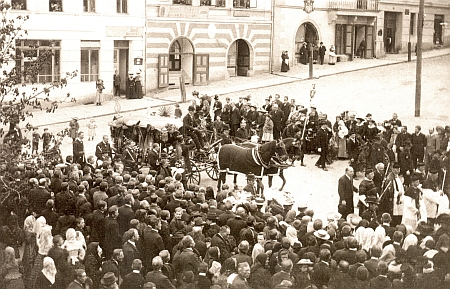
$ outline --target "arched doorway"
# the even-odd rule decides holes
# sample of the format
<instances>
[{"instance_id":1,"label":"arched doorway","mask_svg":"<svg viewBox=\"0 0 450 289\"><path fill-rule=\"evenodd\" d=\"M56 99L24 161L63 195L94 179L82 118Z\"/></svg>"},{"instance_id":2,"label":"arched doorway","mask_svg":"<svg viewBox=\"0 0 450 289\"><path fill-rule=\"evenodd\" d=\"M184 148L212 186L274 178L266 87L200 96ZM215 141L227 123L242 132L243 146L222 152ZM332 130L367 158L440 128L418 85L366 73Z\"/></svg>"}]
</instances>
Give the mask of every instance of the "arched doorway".
<instances>
[{"instance_id":1,"label":"arched doorway","mask_svg":"<svg viewBox=\"0 0 450 289\"><path fill-rule=\"evenodd\" d=\"M193 45L189 39L185 37L180 37L173 41L169 48L169 57L168 61L169 69L169 85L179 85L179 77L183 76L186 84L192 83L193 79L193 69L194 53L194 49Z\"/></svg>"},{"instance_id":2,"label":"arched doorway","mask_svg":"<svg viewBox=\"0 0 450 289\"><path fill-rule=\"evenodd\" d=\"M310 22L304 22L298 29L295 38L295 53L296 63L300 63L300 49L302 46L304 42L313 44L318 45L319 43L319 36L317 28Z\"/></svg>"},{"instance_id":3,"label":"arched doorway","mask_svg":"<svg viewBox=\"0 0 450 289\"><path fill-rule=\"evenodd\" d=\"M230 76L248 76L248 73L251 69L251 62L250 64L251 57L250 48L248 44L244 39L238 39L232 43L228 50L227 66Z\"/></svg>"}]
</instances>

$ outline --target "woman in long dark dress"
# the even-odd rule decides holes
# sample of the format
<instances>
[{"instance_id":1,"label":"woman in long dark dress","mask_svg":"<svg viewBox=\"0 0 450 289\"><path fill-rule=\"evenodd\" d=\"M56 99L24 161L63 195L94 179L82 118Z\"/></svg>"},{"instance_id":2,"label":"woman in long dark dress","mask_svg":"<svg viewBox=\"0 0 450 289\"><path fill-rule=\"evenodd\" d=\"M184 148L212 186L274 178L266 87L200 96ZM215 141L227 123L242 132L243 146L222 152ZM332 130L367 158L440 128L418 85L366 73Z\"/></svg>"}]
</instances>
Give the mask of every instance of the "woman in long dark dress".
<instances>
[{"instance_id":1,"label":"woman in long dark dress","mask_svg":"<svg viewBox=\"0 0 450 289\"><path fill-rule=\"evenodd\" d=\"M88 246L86 252L85 262L84 264L86 272L86 275L92 279L94 286L94 288L98 288L100 283L101 275L102 260L101 256L102 254L102 250L98 242L91 242Z\"/></svg>"},{"instance_id":2,"label":"woman in long dark dress","mask_svg":"<svg viewBox=\"0 0 450 289\"><path fill-rule=\"evenodd\" d=\"M126 98L129 99L134 99L135 97L135 84L134 77L132 72L129 72L128 79L127 77L126 84Z\"/></svg>"},{"instance_id":3,"label":"woman in long dark dress","mask_svg":"<svg viewBox=\"0 0 450 289\"><path fill-rule=\"evenodd\" d=\"M138 99L142 99L143 98L143 94L142 87L140 71L139 71L135 73L137 74L136 75L134 79L134 98Z\"/></svg>"},{"instance_id":4,"label":"woman in long dark dress","mask_svg":"<svg viewBox=\"0 0 450 289\"><path fill-rule=\"evenodd\" d=\"M29 215L24 222L24 231L25 237L24 242L25 240L24 251L22 261L26 286L27 288L31 288L30 280L30 276L32 269L37 253L38 249L36 241L36 233L33 231L36 223L36 219L34 215Z\"/></svg>"},{"instance_id":5,"label":"woman in long dark dress","mask_svg":"<svg viewBox=\"0 0 450 289\"><path fill-rule=\"evenodd\" d=\"M304 42L302 47L300 49L300 63L301 63L305 65L307 64L307 57L308 55L307 44L308 43Z\"/></svg>"},{"instance_id":6,"label":"woman in long dark dress","mask_svg":"<svg viewBox=\"0 0 450 289\"><path fill-rule=\"evenodd\" d=\"M281 72L285 72L289 71L289 66L288 62L289 60L289 56L288 56L286 51L283 51L281 56L282 60L281 67Z\"/></svg>"}]
</instances>

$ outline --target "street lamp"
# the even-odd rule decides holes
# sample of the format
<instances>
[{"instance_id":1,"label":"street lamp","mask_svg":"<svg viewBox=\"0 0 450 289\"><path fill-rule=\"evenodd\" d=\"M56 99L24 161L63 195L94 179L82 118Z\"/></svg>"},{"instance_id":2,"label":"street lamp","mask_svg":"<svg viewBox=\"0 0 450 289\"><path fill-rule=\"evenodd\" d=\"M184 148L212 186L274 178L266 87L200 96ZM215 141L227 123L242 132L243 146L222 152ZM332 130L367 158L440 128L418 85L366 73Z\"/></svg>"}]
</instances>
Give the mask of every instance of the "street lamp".
<instances>
[{"instance_id":1,"label":"street lamp","mask_svg":"<svg viewBox=\"0 0 450 289\"><path fill-rule=\"evenodd\" d=\"M313 77L313 45L310 45L309 50L309 79L312 79ZM304 0L304 8L303 10L308 14L315 10L314 9L313 4L314 4L314 0Z\"/></svg>"}]
</instances>

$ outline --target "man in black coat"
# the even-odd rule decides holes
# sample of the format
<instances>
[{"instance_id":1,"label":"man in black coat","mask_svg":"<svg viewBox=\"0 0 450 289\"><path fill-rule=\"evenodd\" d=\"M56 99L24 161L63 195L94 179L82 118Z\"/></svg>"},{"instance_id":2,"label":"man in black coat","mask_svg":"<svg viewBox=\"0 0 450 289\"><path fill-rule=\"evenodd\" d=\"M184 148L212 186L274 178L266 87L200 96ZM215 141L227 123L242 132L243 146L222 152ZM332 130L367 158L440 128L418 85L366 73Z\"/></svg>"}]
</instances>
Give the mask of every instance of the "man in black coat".
<instances>
[{"instance_id":1,"label":"man in black coat","mask_svg":"<svg viewBox=\"0 0 450 289\"><path fill-rule=\"evenodd\" d=\"M292 105L289 101L289 100L288 96L284 96L284 103L282 103L281 110L283 111L283 115L282 126L285 127L285 126L290 114Z\"/></svg>"},{"instance_id":2,"label":"man in black coat","mask_svg":"<svg viewBox=\"0 0 450 289\"><path fill-rule=\"evenodd\" d=\"M233 248L232 248L229 240L228 237L230 234L230 229L229 227L225 225L220 228L220 232L215 235L211 238L211 247L216 246L219 248L220 253L219 260L221 264L228 258L232 256L231 253Z\"/></svg>"},{"instance_id":3,"label":"man in black coat","mask_svg":"<svg viewBox=\"0 0 450 289\"><path fill-rule=\"evenodd\" d=\"M115 249L112 254L112 258L102 263L102 275L108 272L113 272L117 279L121 275L120 272L120 265L124 258L122 249Z\"/></svg>"},{"instance_id":4,"label":"man in black coat","mask_svg":"<svg viewBox=\"0 0 450 289\"><path fill-rule=\"evenodd\" d=\"M325 171L327 171L326 165L326 160L328 152L329 140L329 134L327 129L327 125L325 121L320 121L319 124L321 127L318 131L316 137L317 141L316 143L319 154L320 152L320 157L316 163L316 167L317 166L321 168Z\"/></svg>"},{"instance_id":5,"label":"man in black coat","mask_svg":"<svg viewBox=\"0 0 450 289\"><path fill-rule=\"evenodd\" d=\"M280 137L283 130L283 123L284 115L283 111L280 110L278 104L274 103L272 106L272 110L269 114L273 122L273 136L274 140L278 140Z\"/></svg>"},{"instance_id":6,"label":"man in black coat","mask_svg":"<svg viewBox=\"0 0 450 289\"><path fill-rule=\"evenodd\" d=\"M200 132L198 131L196 123L194 118L195 108L195 107L191 105L188 109L188 114L185 115L183 119L183 126L185 134L191 137L198 151L204 152L202 149L204 145L202 137Z\"/></svg>"},{"instance_id":7,"label":"man in black coat","mask_svg":"<svg viewBox=\"0 0 450 289\"><path fill-rule=\"evenodd\" d=\"M411 135L411 142L412 146L411 151L413 166L414 169L417 169L417 163L419 162L423 162L424 158L425 148L427 145L427 141L425 136L421 131L421 126L416 124L415 129L415 133Z\"/></svg>"},{"instance_id":8,"label":"man in black coat","mask_svg":"<svg viewBox=\"0 0 450 289\"><path fill-rule=\"evenodd\" d=\"M160 155L159 157L160 151L159 145L158 143L154 143L151 150L149 152L147 158L147 162L149 165L151 170L159 171L159 163Z\"/></svg>"},{"instance_id":9,"label":"man in black coat","mask_svg":"<svg viewBox=\"0 0 450 289\"><path fill-rule=\"evenodd\" d=\"M165 245L164 244L161 236L158 231L161 229L161 223L159 219L153 215L149 215L146 220L147 226L142 232L141 240L143 249L143 259L144 265L148 271L152 270L152 261L154 257L158 256L159 252L165 249Z\"/></svg>"},{"instance_id":10,"label":"man in black coat","mask_svg":"<svg viewBox=\"0 0 450 289\"><path fill-rule=\"evenodd\" d=\"M31 189L28 196L29 202L32 208L32 210L40 215L45 208L47 201L51 198L51 194L47 191L46 186L46 180L45 178L41 178L40 180L39 178L39 186L36 188Z\"/></svg>"},{"instance_id":11,"label":"man in black coat","mask_svg":"<svg viewBox=\"0 0 450 289\"><path fill-rule=\"evenodd\" d=\"M78 132L78 136L73 143L73 154L74 162L83 166L85 162L85 156L83 138L84 140L84 132Z\"/></svg>"},{"instance_id":12,"label":"man in black coat","mask_svg":"<svg viewBox=\"0 0 450 289\"><path fill-rule=\"evenodd\" d=\"M132 272L132 264L135 259L141 259L140 254L136 246L136 243L139 239L139 235L137 230L135 229L129 229L123 236L125 240L128 240L123 244L122 249L124 258L122 263L121 274L125 276L126 275Z\"/></svg>"},{"instance_id":13,"label":"man in black coat","mask_svg":"<svg viewBox=\"0 0 450 289\"><path fill-rule=\"evenodd\" d=\"M358 192L358 189L353 185L353 181L354 169L351 167L347 167L343 176L339 178L338 185L339 203L342 209L338 212L342 214L342 218L346 219L347 215L354 213L353 194L354 192Z\"/></svg>"},{"instance_id":14,"label":"man in black coat","mask_svg":"<svg viewBox=\"0 0 450 289\"><path fill-rule=\"evenodd\" d=\"M320 252L320 262L315 264L314 267L314 273L312 277L312 280L315 285L319 288L328 287L332 272L330 268L331 254L329 250L327 249L322 249Z\"/></svg>"},{"instance_id":15,"label":"man in black coat","mask_svg":"<svg viewBox=\"0 0 450 289\"><path fill-rule=\"evenodd\" d=\"M231 105L230 118L230 135L233 137L237 136L236 135L236 133L240 125L242 117L241 118L241 113L239 107L232 102L229 104Z\"/></svg>"},{"instance_id":16,"label":"man in black coat","mask_svg":"<svg viewBox=\"0 0 450 289\"><path fill-rule=\"evenodd\" d=\"M138 259L134 259L132 265L132 272L126 275L123 279L122 283L121 283L119 288L122 289L140 289L144 286L145 280L141 273L142 265L142 261Z\"/></svg>"},{"instance_id":17,"label":"man in black coat","mask_svg":"<svg viewBox=\"0 0 450 289\"><path fill-rule=\"evenodd\" d=\"M94 211L90 217L86 219L86 226L90 227L91 229L90 241L93 242L98 242L101 244L105 243L104 242L105 232L105 219L104 215L107 208L107 204L103 201L99 201L97 205L97 209Z\"/></svg>"},{"instance_id":18,"label":"man in black coat","mask_svg":"<svg viewBox=\"0 0 450 289\"><path fill-rule=\"evenodd\" d=\"M227 220L227 226L230 227L230 233L235 239L238 244L241 240L240 239L240 232L242 229L247 227L247 223L244 219L246 216L246 212L244 208L239 206L236 210L236 216Z\"/></svg>"},{"instance_id":19,"label":"man in black coat","mask_svg":"<svg viewBox=\"0 0 450 289\"><path fill-rule=\"evenodd\" d=\"M108 209L108 217L105 218L105 242L101 245L104 251L106 259L110 259L113 254L113 251L122 247L122 236L119 232L119 223L117 222L117 218L119 214L117 206L113 206Z\"/></svg>"},{"instance_id":20,"label":"man in black coat","mask_svg":"<svg viewBox=\"0 0 450 289\"><path fill-rule=\"evenodd\" d=\"M119 223L119 234L122 235L130 228L130 222L135 216L134 212L132 208L132 204L134 203L134 200L131 194L127 194L124 198L124 205L119 208L118 210L119 214L117 218L117 222Z\"/></svg>"},{"instance_id":21,"label":"man in black coat","mask_svg":"<svg viewBox=\"0 0 450 289\"><path fill-rule=\"evenodd\" d=\"M326 48L323 44L323 42L320 42L320 45L318 51L319 49L320 64L323 65L324 61L325 51L326 53Z\"/></svg>"}]
</instances>

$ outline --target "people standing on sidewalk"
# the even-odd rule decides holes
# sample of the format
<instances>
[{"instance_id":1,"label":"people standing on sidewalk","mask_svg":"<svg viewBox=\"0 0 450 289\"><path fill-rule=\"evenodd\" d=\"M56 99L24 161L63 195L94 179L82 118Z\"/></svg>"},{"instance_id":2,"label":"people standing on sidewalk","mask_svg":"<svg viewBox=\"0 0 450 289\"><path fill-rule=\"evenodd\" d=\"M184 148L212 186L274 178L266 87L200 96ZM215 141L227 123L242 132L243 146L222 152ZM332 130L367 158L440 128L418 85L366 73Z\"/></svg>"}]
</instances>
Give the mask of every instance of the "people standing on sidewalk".
<instances>
[{"instance_id":1,"label":"people standing on sidewalk","mask_svg":"<svg viewBox=\"0 0 450 289\"><path fill-rule=\"evenodd\" d=\"M289 57L287 53L287 51L282 51L281 57L282 61L281 66L281 72L285 72L289 71Z\"/></svg>"},{"instance_id":2,"label":"people standing on sidewalk","mask_svg":"<svg viewBox=\"0 0 450 289\"><path fill-rule=\"evenodd\" d=\"M114 94L114 96L120 96L120 88L121 78L119 74L118 70L115 70L115 73L113 77Z\"/></svg>"},{"instance_id":3,"label":"people standing on sidewalk","mask_svg":"<svg viewBox=\"0 0 450 289\"><path fill-rule=\"evenodd\" d=\"M129 71L128 73L128 77L126 83L126 98L129 99L134 99L135 87L134 89L135 84L134 81L134 77L133 72Z\"/></svg>"},{"instance_id":4,"label":"people standing on sidewalk","mask_svg":"<svg viewBox=\"0 0 450 289\"><path fill-rule=\"evenodd\" d=\"M103 100L104 102L103 90L105 89L103 80L99 79L96 82L96 105L98 106L102 105Z\"/></svg>"},{"instance_id":5,"label":"people standing on sidewalk","mask_svg":"<svg viewBox=\"0 0 450 289\"><path fill-rule=\"evenodd\" d=\"M69 123L69 136L74 142L77 137L77 136L79 128L78 118L77 117L73 117L71 121Z\"/></svg>"},{"instance_id":6,"label":"people standing on sidewalk","mask_svg":"<svg viewBox=\"0 0 450 289\"><path fill-rule=\"evenodd\" d=\"M140 70L136 72L136 76L134 78L134 95L136 99L142 99L143 97L142 85L141 80L141 74L140 76L141 71Z\"/></svg>"},{"instance_id":7,"label":"people standing on sidewalk","mask_svg":"<svg viewBox=\"0 0 450 289\"><path fill-rule=\"evenodd\" d=\"M326 53L326 48L323 44L323 42L320 42L319 51L320 66L321 65L323 65L324 61L325 51Z\"/></svg>"}]
</instances>

